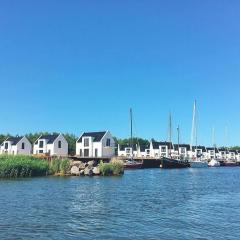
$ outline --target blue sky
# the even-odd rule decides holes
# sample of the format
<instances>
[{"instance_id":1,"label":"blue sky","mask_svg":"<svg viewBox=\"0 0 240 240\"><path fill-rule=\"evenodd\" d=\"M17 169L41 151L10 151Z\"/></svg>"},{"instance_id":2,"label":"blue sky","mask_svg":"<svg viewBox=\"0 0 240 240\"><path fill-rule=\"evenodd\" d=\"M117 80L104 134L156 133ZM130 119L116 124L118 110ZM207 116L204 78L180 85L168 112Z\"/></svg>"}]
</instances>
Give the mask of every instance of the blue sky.
<instances>
[{"instance_id":1,"label":"blue sky","mask_svg":"<svg viewBox=\"0 0 240 240\"><path fill-rule=\"evenodd\" d=\"M212 143L211 130L215 127L217 145L240 145L240 99L239 95L240 83L240 14L240 4L239 0L181 1L133 1L80 1L49 1L3 0L0 4L0 78L1 96L0 133L21 134L38 131L51 131L70 132L78 135L83 131L109 129L116 137L129 137L129 107L133 107L134 117L134 133L138 136L165 140L167 136L168 114L172 111L175 140L177 124L181 125L181 141L189 143L190 137L193 102L196 97L198 104L198 137L200 143L208 145ZM228 129L228 139L226 142L225 131L226 125Z\"/></svg>"}]
</instances>

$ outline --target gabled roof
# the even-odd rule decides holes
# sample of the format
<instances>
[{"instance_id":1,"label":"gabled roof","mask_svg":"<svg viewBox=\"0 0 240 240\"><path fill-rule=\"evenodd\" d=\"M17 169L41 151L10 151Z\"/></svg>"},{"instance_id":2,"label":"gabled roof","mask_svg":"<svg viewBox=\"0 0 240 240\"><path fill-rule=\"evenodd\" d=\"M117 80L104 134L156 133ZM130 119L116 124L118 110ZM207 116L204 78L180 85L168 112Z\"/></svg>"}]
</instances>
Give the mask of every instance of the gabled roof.
<instances>
[{"instance_id":1,"label":"gabled roof","mask_svg":"<svg viewBox=\"0 0 240 240\"><path fill-rule=\"evenodd\" d=\"M170 142L160 142L152 141L153 149L159 149L160 146L166 146L170 149L173 149L173 144Z\"/></svg>"},{"instance_id":2,"label":"gabled roof","mask_svg":"<svg viewBox=\"0 0 240 240\"><path fill-rule=\"evenodd\" d=\"M48 140L47 144L52 144L60 134L53 134L51 135L42 135L37 139L39 140L44 139Z\"/></svg>"},{"instance_id":3,"label":"gabled roof","mask_svg":"<svg viewBox=\"0 0 240 240\"><path fill-rule=\"evenodd\" d=\"M195 152L196 149L201 150L203 151L201 152L206 152L206 147L204 146L196 146L198 147L194 146L192 148Z\"/></svg>"},{"instance_id":4,"label":"gabled roof","mask_svg":"<svg viewBox=\"0 0 240 240\"><path fill-rule=\"evenodd\" d=\"M229 152L234 153L236 153L237 155L238 151L233 149L229 149Z\"/></svg>"},{"instance_id":5,"label":"gabled roof","mask_svg":"<svg viewBox=\"0 0 240 240\"><path fill-rule=\"evenodd\" d=\"M92 137L94 142L100 142L103 137L106 133L108 131L103 131L99 132L84 132L78 140L77 142L80 143L78 142L82 142L82 137Z\"/></svg>"},{"instance_id":6,"label":"gabled roof","mask_svg":"<svg viewBox=\"0 0 240 240\"><path fill-rule=\"evenodd\" d=\"M186 148L188 152L189 150L190 152L190 145L188 144L181 144L177 145L179 144L174 144L174 150L178 150L178 145L180 149L181 148Z\"/></svg>"},{"instance_id":7,"label":"gabled roof","mask_svg":"<svg viewBox=\"0 0 240 240\"><path fill-rule=\"evenodd\" d=\"M131 148L131 146L126 144L121 144L123 145L119 145L119 150L121 151L125 151L126 148ZM135 144L133 144L133 151L136 151L137 149L137 145Z\"/></svg>"},{"instance_id":8,"label":"gabled roof","mask_svg":"<svg viewBox=\"0 0 240 240\"><path fill-rule=\"evenodd\" d=\"M140 150L141 152L145 152L145 150L150 149L150 145L148 144L146 145L139 145Z\"/></svg>"},{"instance_id":9,"label":"gabled roof","mask_svg":"<svg viewBox=\"0 0 240 240\"><path fill-rule=\"evenodd\" d=\"M10 141L12 145L16 145L23 137L21 136L19 137L9 137L4 141Z\"/></svg>"}]
</instances>

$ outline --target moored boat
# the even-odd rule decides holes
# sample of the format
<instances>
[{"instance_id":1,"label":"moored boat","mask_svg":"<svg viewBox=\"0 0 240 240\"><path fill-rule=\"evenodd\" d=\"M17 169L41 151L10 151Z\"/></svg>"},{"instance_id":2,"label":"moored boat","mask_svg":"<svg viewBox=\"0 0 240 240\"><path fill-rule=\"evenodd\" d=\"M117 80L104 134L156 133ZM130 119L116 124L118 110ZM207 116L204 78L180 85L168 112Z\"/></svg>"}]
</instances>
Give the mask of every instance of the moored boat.
<instances>
[{"instance_id":1,"label":"moored boat","mask_svg":"<svg viewBox=\"0 0 240 240\"><path fill-rule=\"evenodd\" d=\"M220 167L221 166L220 162L215 159L212 159L208 164L209 167Z\"/></svg>"},{"instance_id":2,"label":"moored boat","mask_svg":"<svg viewBox=\"0 0 240 240\"><path fill-rule=\"evenodd\" d=\"M199 160L191 160L193 161L189 161L190 167L193 168L203 168L208 167L208 162L207 161Z\"/></svg>"},{"instance_id":3,"label":"moored boat","mask_svg":"<svg viewBox=\"0 0 240 240\"><path fill-rule=\"evenodd\" d=\"M233 167L240 166L234 161L224 161L222 165L222 166L229 167Z\"/></svg>"},{"instance_id":4,"label":"moored boat","mask_svg":"<svg viewBox=\"0 0 240 240\"><path fill-rule=\"evenodd\" d=\"M164 156L161 160L161 163L160 168L166 169L181 168L186 168L190 167L190 163L189 165L188 161L181 160L165 157Z\"/></svg>"},{"instance_id":5,"label":"moored boat","mask_svg":"<svg viewBox=\"0 0 240 240\"><path fill-rule=\"evenodd\" d=\"M134 160L128 160L124 162L124 169L138 169L142 168L143 163L142 162L138 162Z\"/></svg>"}]
</instances>

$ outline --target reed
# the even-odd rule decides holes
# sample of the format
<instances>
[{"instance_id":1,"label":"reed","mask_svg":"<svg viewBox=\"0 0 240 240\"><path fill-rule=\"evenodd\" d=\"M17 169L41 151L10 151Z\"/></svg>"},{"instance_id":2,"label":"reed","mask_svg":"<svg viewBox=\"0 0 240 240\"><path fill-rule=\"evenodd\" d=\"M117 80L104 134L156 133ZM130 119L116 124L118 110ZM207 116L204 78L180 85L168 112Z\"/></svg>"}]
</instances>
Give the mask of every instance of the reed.
<instances>
[{"instance_id":1,"label":"reed","mask_svg":"<svg viewBox=\"0 0 240 240\"><path fill-rule=\"evenodd\" d=\"M47 161L42 159L37 158L30 156L26 156L20 155L16 156L6 155L1 155L0 158L0 178L12 178L27 177L40 176L44 176L48 175L49 171L49 165Z\"/></svg>"},{"instance_id":2,"label":"reed","mask_svg":"<svg viewBox=\"0 0 240 240\"><path fill-rule=\"evenodd\" d=\"M108 163L103 163L103 161L100 162L99 167L100 173L104 176L110 176L114 175L115 176L122 175L124 173L124 169L123 164L121 161L113 160L115 161L112 161Z\"/></svg>"}]
</instances>

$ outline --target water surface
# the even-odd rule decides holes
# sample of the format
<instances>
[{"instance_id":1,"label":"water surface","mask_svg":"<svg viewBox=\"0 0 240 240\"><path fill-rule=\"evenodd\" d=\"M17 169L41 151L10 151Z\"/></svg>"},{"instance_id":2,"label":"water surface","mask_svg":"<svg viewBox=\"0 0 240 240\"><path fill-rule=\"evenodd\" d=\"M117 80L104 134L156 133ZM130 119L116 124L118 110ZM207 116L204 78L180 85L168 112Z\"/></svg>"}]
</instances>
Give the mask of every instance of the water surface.
<instances>
[{"instance_id":1,"label":"water surface","mask_svg":"<svg viewBox=\"0 0 240 240\"><path fill-rule=\"evenodd\" d=\"M0 239L137 239L240 239L240 168L210 168L208 169L190 169L168 170L155 169L149 170L126 171L124 177L53 177L18 180L0 180Z\"/></svg>"}]
</instances>

